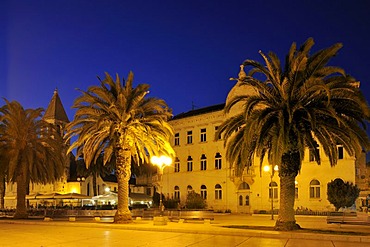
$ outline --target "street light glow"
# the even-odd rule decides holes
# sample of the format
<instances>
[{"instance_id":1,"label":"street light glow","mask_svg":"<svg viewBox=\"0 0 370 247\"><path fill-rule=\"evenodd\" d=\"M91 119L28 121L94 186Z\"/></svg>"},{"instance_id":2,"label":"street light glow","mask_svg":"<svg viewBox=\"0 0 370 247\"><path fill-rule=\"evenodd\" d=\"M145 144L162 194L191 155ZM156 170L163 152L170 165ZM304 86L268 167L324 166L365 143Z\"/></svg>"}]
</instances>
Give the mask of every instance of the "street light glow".
<instances>
[{"instance_id":1,"label":"street light glow","mask_svg":"<svg viewBox=\"0 0 370 247\"><path fill-rule=\"evenodd\" d=\"M279 170L278 165L273 166L273 169L271 173L270 170L270 165L265 165L263 168L264 171L268 173L269 173L270 177L270 181L271 197L271 220L274 220L274 194L273 190L272 185L274 174L276 172Z\"/></svg>"},{"instance_id":2,"label":"street light glow","mask_svg":"<svg viewBox=\"0 0 370 247\"><path fill-rule=\"evenodd\" d=\"M161 156L157 157L159 156L152 156L151 159L151 163L161 168L165 167L163 166L167 166L171 165L172 161L171 157L166 156L162 155Z\"/></svg>"},{"instance_id":3,"label":"street light glow","mask_svg":"<svg viewBox=\"0 0 370 247\"><path fill-rule=\"evenodd\" d=\"M163 209L164 211L163 202L162 188L163 178L163 170L165 166L167 166L171 165L172 161L172 158L164 155L160 155L162 156L152 156L150 160L152 164L158 167L159 169L159 174L160 178L159 182L160 194L160 203L159 207L160 211L160 216L163 216Z\"/></svg>"}]
</instances>

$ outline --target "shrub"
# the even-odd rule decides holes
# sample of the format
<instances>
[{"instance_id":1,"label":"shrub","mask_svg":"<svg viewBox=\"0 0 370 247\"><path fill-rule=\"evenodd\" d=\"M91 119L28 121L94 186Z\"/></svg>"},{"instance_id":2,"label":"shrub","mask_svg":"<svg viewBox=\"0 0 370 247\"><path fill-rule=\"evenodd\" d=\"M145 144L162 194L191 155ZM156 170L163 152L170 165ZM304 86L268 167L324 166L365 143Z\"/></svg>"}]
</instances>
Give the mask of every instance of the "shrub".
<instances>
[{"instance_id":1,"label":"shrub","mask_svg":"<svg viewBox=\"0 0 370 247\"><path fill-rule=\"evenodd\" d=\"M165 207L165 208L170 209L178 209L179 207L179 200L177 199L170 199L163 201L163 203Z\"/></svg>"},{"instance_id":2,"label":"shrub","mask_svg":"<svg viewBox=\"0 0 370 247\"><path fill-rule=\"evenodd\" d=\"M348 182L345 182L341 179L338 178L328 183L327 188L328 186L327 191L328 201L334 205L337 212L339 208L344 207L349 207L353 205L358 197L360 192L360 190L357 186L352 183Z\"/></svg>"},{"instance_id":3,"label":"shrub","mask_svg":"<svg viewBox=\"0 0 370 247\"><path fill-rule=\"evenodd\" d=\"M205 209L207 206L206 202L201 196L201 195L193 191L192 191L188 193L186 201L186 208L189 209Z\"/></svg>"}]
</instances>

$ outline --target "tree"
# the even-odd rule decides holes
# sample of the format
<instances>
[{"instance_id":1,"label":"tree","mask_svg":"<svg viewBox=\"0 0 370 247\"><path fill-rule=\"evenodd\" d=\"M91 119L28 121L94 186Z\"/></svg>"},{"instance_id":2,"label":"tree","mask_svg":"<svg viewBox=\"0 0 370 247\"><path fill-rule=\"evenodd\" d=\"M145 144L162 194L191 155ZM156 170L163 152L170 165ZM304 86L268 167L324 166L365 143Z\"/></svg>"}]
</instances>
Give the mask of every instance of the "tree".
<instances>
[{"instance_id":1,"label":"tree","mask_svg":"<svg viewBox=\"0 0 370 247\"><path fill-rule=\"evenodd\" d=\"M77 165L77 175L80 176L87 177L92 176L93 180L93 195L96 196L98 195L97 188L97 179L100 175L100 177L104 177L112 172L114 167L114 163L112 162L106 165L104 165L103 160L103 154L101 154L96 161L96 162L87 167L86 164L83 159L79 159L76 161Z\"/></svg>"},{"instance_id":2,"label":"tree","mask_svg":"<svg viewBox=\"0 0 370 247\"><path fill-rule=\"evenodd\" d=\"M5 198L6 182L6 172L8 161L8 160L5 155L3 148L4 146L0 144L0 208L3 209L5 205L4 196ZM1 128L0 130L0 140L2 135L1 132Z\"/></svg>"},{"instance_id":3,"label":"tree","mask_svg":"<svg viewBox=\"0 0 370 247\"><path fill-rule=\"evenodd\" d=\"M341 179L338 178L333 181L329 182L327 186L327 191L328 201L335 206L335 210L337 211L342 207L351 207L355 202L359 195L360 191L360 190L357 186L352 183L348 182L345 182Z\"/></svg>"},{"instance_id":4,"label":"tree","mask_svg":"<svg viewBox=\"0 0 370 247\"><path fill-rule=\"evenodd\" d=\"M339 67L327 66L330 59L337 54L338 50L343 46L339 43L310 55L310 51L315 42L310 38L297 50L295 43L292 44L283 67L275 53L271 52L267 55L260 52L265 64L246 59L241 67L238 82L235 87L241 89L241 95L237 95L226 102L225 113L231 113L232 108L238 112L224 121L218 130L216 136L223 133L225 137L226 157L232 167L236 169L237 174L241 175L244 169L248 169L253 163L254 157L258 157L260 161L260 169L266 155L270 164L278 165L281 189L279 214L275 226L276 230L291 230L299 228L295 221L294 210L295 187L294 180L301 168L305 149L309 148L313 150L316 162L320 165L320 156L316 147L316 141L322 145L325 154L333 167L337 163L338 155L337 145L343 145L348 154L359 157L363 148L369 150L369 140L365 130L369 117L369 108L356 80L348 75ZM247 75L244 71L244 66L251 66Z\"/></svg>"},{"instance_id":5,"label":"tree","mask_svg":"<svg viewBox=\"0 0 370 247\"><path fill-rule=\"evenodd\" d=\"M82 95L75 100L73 107L77 109L73 121L67 125L67 141L77 135L77 140L73 142L68 151L69 152L76 148L76 158L83 157L88 167L96 162L103 151L103 163L107 164L115 156L115 170L118 183L118 205L116 214L114 218L115 223L128 223L132 221L128 205L129 188L128 184L131 174L131 159L133 158L136 163L149 162L150 156L162 154L174 156L174 152L169 142L173 134L172 127L166 122L172 114L164 100L145 96L149 93L149 84L139 84L136 88L132 87L134 73L130 72L126 81L122 85L118 74L115 81L107 72L105 80L100 80L100 86L90 86L86 92L81 91Z\"/></svg>"},{"instance_id":6,"label":"tree","mask_svg":"<svg viewBox=\"0 0 370 247\"><path fill-rule=\"evenodd\" d=\"M26 201L27 187L30 182L44 184L54 182L61 178L64 174L65 158L63 150L63 141L56 128L52 125L40 119L43 109L24 109L18 102L14 101L10 102L6 100L6 104L0 110L0 127L1 131L0 142L2 152L5 157L9 157L6 166L6 176L9 182L17 183L17 203L14 218L27 218Z\"/></svg>"},{"instance_id":7,"label":"tree","mask_svg":"<svg viewBox=\"0 0 370 247\"><path fill-rule=\"evenodd\" d=\"M192 191L187 194L186 203L186 208L189 209L205 209L207 206L206 202L202 197L202 196L194 191Z\"/></svg>"}]
</instances>

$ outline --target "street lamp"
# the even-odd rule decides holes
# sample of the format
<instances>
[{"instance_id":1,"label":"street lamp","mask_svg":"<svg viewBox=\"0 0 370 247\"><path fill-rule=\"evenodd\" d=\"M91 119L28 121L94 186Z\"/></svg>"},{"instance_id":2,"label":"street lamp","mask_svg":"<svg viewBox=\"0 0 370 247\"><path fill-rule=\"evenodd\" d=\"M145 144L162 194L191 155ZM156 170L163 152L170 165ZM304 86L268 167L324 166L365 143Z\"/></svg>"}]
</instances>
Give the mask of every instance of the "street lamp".
<instances>
[{"instance_id":1,"label":"street lamp","mask_svg":"<svg viewBox=\"0 0 370 247\"><path fill-rule=\"evenodd\" d=\"M160 193L160 206L159 204L160 210L160 216L163 216L163 209L164 211L163 205L163 201L162 197L163 197L162 193L162 189L163 171L164 167L171 165L172 161L171 157L166 156L162 155L163 156L152 156L151 159L151 163L159 168L160 182L159 181Z\"/></svg>"},{"instance_id":2,"label":"street lamp","mask_svg":"<svg viewBox=\"0 0 370 247\"><path fill-rule=\"evenodd\" d=\"M264 171L269 173L270 177L270 186L269 186L271 189L271 220L274 220L274 207L273 203L274 197L274 192L272 186L273 179L275 172L279 171L278 170L278 166L276 164L273 168L273 169L274 170L270 169L270 165L265 165L263 168Z\"/></svg>"}]
</instances>

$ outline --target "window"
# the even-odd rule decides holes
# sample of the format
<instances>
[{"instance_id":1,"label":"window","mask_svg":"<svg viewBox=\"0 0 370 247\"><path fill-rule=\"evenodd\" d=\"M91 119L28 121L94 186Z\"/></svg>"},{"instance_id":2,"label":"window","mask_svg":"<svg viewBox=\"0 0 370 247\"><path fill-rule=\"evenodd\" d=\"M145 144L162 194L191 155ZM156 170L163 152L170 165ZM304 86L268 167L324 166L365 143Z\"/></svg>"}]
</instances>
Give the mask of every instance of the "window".
<instances>
[{"instance_id":1,"label":"window","mask_svg":"<svg viewBox=\"0 0 370 247\"><path fill-rule=\"evenodd\" d=\"M238 190L250 190L250 187L248 183L244 182L240 184L238 188Z\"/></svg>"},{"instance_id":2,"label":"window","mask_svg":"<svg viewBox=\"0 0 370 247\"><path fill-rule=\"evenodd\" d=\"M188 185L187 188L187 192L189 193L193 191L193 189L191 185Z\"/></svg>"},{"instance_id":3,"label":"window","mask_svg":"<svg viewBox=\"0 0 370 247\"><path fill-rule=\"evenodd\" d=\"M204 185L201 186L201 192L200 190L201 194L201 196L205 201L207 198L207 187Z\"/></svg>"},{"instance_id":4,"label":"window","mask_svg":"<svg viewBox=\"0 0 370 247\"><path fill-rule=\"evenodd\" d=\"M343 159L344 157L344 151L343 146L338 146L338 159Z\"/></svg>"},{"instance_id":5,"label":"window","mask_svg":"<svg viewBox=\"0 0 370 247\"><path fill-rule=\"evenodd\" d=\"M299 182L295 181L295 199L298 199L298 183Z\"/></svg>"},{"instance_id":6,"label":"window","mask_svg":"<svg viewBox=\"0 0 370 247\"><path fill-rule=\"evenodd\" d=\"M201 142L206 142L206 128L205 128L201 129L200 133L201 131L200 138Z\"/></svg>"},{"instance_id":7,"label":"window","mask_svg":"<svg viewBox=\"0 0 370 247\"><path fill-rule=\"evenodd\" d=\"M309 162L313 162L316 161L315 156L315 151L314 149L310 149L309 152ZM316 149L319 156L319 148L317 144Z\"/></svg>"},{"instance_id":8,"label":"window","mask_svg":"<svg viewBox=\"0 0 370 247\"><path fill-rule=\"evenodd\" d=\"M215 186L215 199L218 200L222 200L222 189L221 185L217 184Z\"/></svg>"},{"instance_id":9,"label":"window","mask_svg":"<svg viewBox=\"0 0 370 247\"><path fill-rule=\"evenodd\" d=\"M175 186L174 189L174 198L178 200L180 199L180 190L178 186Z\"/></svg>"},{"instance_id":10,"label":"window","mask_svg":"<svg viewBox=\"0 0 370 247\"><path fill-rule=\"evenodd\" d=\"M222 167L222 155L221 157L220 153L216 153L215 158L215 169L218 170L216 169L221 169Z\"/></svg>"},{"instance_id":11,"label":"window","mask_svg":"<svg viewBox=\"0 0 370 247\"><path fill-rule=\"evenodd\" d=\"M249 199L249 195L246 195L245 198L245 206L249 206L250 200Z\"/></svg>"},{"instance_id":12,"label":"window","mask_svg":"<svg viewBox=\"0 0 370 247\"><path fill-rule=\"evenodd\" d=\"M200 163L201 163L200 171L201 170L206 170L207 166L207 160L205 154L202 154Z\"/></svg>"},{"instance_id":13,"label":"window","mask_svg":"<svg viewBox=\"0 0 370 247\"><path fill-rule=\"evenodd\" d=\"M246 195L244 199L246 200L243 201L243 196L241 194L239 197L239 206L243 206L243 203L244 201L244 206L249 206L250 204L250 199L249 195Z\"/></svg>"},{"instance_id":14,"label":"window","mask_svg":"<svg viewBox=\"0 0 370 247\"><path fill-rule=\"evenodd\" d=\"M174 165L174 172L180 172L180 162L178 158L176 157Z\"/></svg>"},{"instance_id":15,"label":"window","mask_svg":"<svg viewBox=\"0 0 370 247\"><path fill-rule=\"evenodd\" d=\"M310 183L310 198L320 198L320 182L317 180L312 180Z\"/></svg>"},{"instance_id":16,"label":"window","mask_svg":"<svg viewBox=\"0 0 370 247\"><path fill-rule=\"evenodd\" d=\"M278 197L278 187L277 183L273 181L273 183L272 181L269 185L269 199L277 199Z\"/></svg>"},{"instance_id":17,"label":"window","mask_svg":"<svg viewBox=\"0 0 370 247\"><path fill-rule=\"evenodd\" d=\"M243 206L243 197L241 194L239 197L239 206Z\"/></svg>"},{"instance_id":18,"label":"window","mask_svg":"<svg viewBox=\"0 0 370 247\"><path fill-rule=\"evenodd\" d=\"M188 131L187 134L187 144L192 144L193 140L192 139L192 131Z\"/></svg>"},{"instance_id":19,"label":"window","mask_svg":"<svg viewBox=\"0 0 370 247\"><path fill-rule=\"evenodd\" d=\"M193 160L191 156L188 156L187 163L187 171L192 171L193 169Z\"/></svg>"},{"instance_id":20,"label":"window","mask_svg":"<svg viewBox=\"0 0 370 247\"><path fill-rule=\"evenodd\" d=\"M175 133L175 140L174 144L175 146L179 146L180 144L180 137L179 133Z\"/></svg>"},{"instance_id":21,"label":"window","mask_svg":"<svg viewBox=\"0 0 370 247\"><path fill-rule=\"evenodd\" d=\"M221 138L221 134L217 135L215 135L215 140L220 140ZM217 133L217 131L219 127L220 126L215 126L215 133Z\"/></svg>"}]
</instances>

